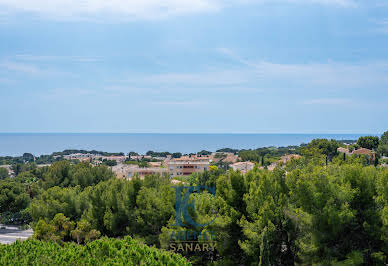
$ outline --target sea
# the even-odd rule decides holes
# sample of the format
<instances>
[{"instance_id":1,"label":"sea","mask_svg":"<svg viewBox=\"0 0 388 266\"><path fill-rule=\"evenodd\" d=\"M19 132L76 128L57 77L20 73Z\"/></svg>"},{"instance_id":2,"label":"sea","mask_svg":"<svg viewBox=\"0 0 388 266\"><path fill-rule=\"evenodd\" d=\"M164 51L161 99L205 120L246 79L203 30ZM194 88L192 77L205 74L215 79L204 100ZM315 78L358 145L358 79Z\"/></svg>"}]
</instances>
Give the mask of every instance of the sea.
<instances>
[{"instance_id":1,"label":"sea","mask_svg":"<svg viewBox=\"0 0 388 266\"><path fill-rule=\"evenodd\" d=\"M122 152L126 153L133 151L143 154L150 150L160 152L165 151L172 152L191 153L198 152L202 150L215 151L222 148L249 149L253 149L272 146L281 147L292 145L299 145L303 143L307 143L316 138L323 138L341 140L356 140L361 136L370 134L165 134L143 133L33 133L0 133L0 156L20 156L27 152L38 156L67 149L94 150L109 152Z\"/></svg>"}]
</instances>

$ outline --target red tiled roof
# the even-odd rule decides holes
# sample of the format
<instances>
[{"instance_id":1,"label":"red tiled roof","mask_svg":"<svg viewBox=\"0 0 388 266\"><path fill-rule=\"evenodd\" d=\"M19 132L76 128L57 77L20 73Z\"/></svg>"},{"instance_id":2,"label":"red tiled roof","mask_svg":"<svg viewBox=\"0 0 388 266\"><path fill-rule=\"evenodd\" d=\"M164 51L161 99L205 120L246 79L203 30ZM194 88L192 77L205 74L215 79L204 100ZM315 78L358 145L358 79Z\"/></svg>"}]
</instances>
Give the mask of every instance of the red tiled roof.
<instances>
[{"instance_id":1,"label":"red tiled roof","mask_svg":"<svg viewBox=\"0 0 388 266\"><path fill-rule=\"evenodd\" d=\"M354 154L365 154L369 155L372 154L373 151L365 148L361 148L357 150L355 150L351 153Z\"/></svg>"}]
</instances>

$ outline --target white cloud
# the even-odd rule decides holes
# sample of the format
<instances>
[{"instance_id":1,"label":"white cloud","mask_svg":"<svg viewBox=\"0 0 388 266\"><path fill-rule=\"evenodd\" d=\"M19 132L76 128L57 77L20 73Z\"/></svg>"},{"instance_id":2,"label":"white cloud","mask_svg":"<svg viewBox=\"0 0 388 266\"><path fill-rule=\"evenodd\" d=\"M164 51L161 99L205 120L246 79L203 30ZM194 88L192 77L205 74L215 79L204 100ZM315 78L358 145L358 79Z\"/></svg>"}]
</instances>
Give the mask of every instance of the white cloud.
<instances>
[{"instance_id":1,"label":"white cloud","mask_svg":"<svg viewBox=\"0 0 388 266\"><path fill-rule=\"evenodd\" d=\"M241 71L245 71L245 75L248 79L248 72L251 80L253 77L259 82L275 84L285 82L290 85L297 85L314 89L328 88L343 89L359 88L365 86L388 86L388 62L362 62L346 63L330 61L326 63L306 63L302 64L286 63L276 63L265 61L256 62L245 59L226 48L217 49L219 52L236 61L242 65Z\"/></svg>"},{"instance_id":2,"label":"white cloud","mask_svg":"<svg viewBox=\"0 0 388 266\"><path fill-rule=\"evenodd\" d=\"M350 7L356 7L357 5L357 0L241 0L239 1L233 1L233 2L254 3L283 3L304 4L310 4L329 5L333 6Z\"/></svg>"},{"instance_id":3,"label":"white cloud","mask_svg":"<svg viewBox=\"0 0 388 266\"><path fill-rule=\"evenodd\" d=\"M219 8L218 1L204 0L115 0L49 0L0 0L0 6L6 7L17 10L41 14L55 18L56 17L64 19L81 18L90 18L92 19L101 15L111 14L117 16L121 16L121 19L126 19L130 20L140 18L150 19L167 17L168 16L188 13L192 13L217 10Z\"/></svg>"},{"instance_id":4,"label":"white cloud","mask_svg":"<svg viewBox=\"0 0 388 266\"><path fill-rule=\"evenodd\" d=\"M368 88L380 90L388 86L388 62L376 62L342 63L338 62L297 64L289 63L276 63L265 61L258 62L240 61L241 65L235 66L231 69L219 67L218 69L210 69L197 72L180 73L176 72L161 74L127 74L127 78L121 82L127 83L130 88L135 87L141 87L148 88L157 87L159 91L178 90L184 91L191 90L201 90L207 92L217 91L221 92L259 92L268 91L276 89L283 90L287 88L291 89L317 91L334 91L341 90L350 91L353 89Z\"/></svg>"},{"instance_id":5,"label":"white cloud","mask_svg":"<svg viewBox=\"0 0 388 266\"><path fill-rule=\"evenodd\" d=\"M78 56L63 56L43 55L36 55L24 54L20 54L15 56L15 59L25 61L64 61L85 62L96 62L101 60L101 58L99 57Z\"/></svg>"},{"instance_id":6,"label":"white cloud","mask_svg":"<svg viewBox=\"0 0 388 266\"><path fill-rule=\"evenodd\" d=\"M92 96L96 94L96 91L90 89L78 88L57 88L49 90L47 93L44 94L42 98L48 100L58 100L63 101L63 99L68 98L75 99L73 98L82 97L88 97Z\"/></svg>"},{"instance_id":7,"label":"white cloud","mask_svg":"<svg viewBox=\"0 0 388 266\"><path fill-rule=\"evenodd\" d=\"M337 5L347 7L354 7L357 5L355 1L353 0L288 0L291 2L308 3L312 3L328 5Z\"/></svg>"},{"instance_id":8,"label":"white cloud","mask_svg":"<svg viewBox=\"0 0 388 266\"><path fill-rule=\"evenodd\" d=\"M46 73L45 72L45 71L34 65L22 63L12 62L6 61L8 62L0 62L0 70L6 70L16 72L20 72L33 75Z\"/></svg>"},{"instance_id":9,"label":"white cloud","mask_svg":"<svg viewBox=\"0 0 388 266\"><path fill-rule=\"evenodd\" d=\"M354 103L351 99L343 98L319 98L317 99L312 99L304 101L303 103L309 105L348 105Z\"/></svg>"},{"instance_id":10,"label":"white cloud","mask_svg":"<svg viewBox=\"0 0 388 266\"><path fill-rule=\"evenodd\" d=\"M0 78L0 84L5 83L11 83L15 81L5 78Z\"/></svg>"},{"instance_id":11,"label":"white cloud","mask_svg":"<svg viewBox=\"0 0 388 266\"><path fill-rule=\"evenodd\" d=\"M375 62L359 63L341 63L333 62L316 64L318 63L298 64L279 64L268 62L261 62L256 65L257 74L260 74L263 79L271 79L273 80L280 79L284 81L291 81L297 83L302 83L312 85L316 87L349 88L358 88L362 86L369 85L377 86L383 84L388 84L388 63Z\"/></svg>"},{"instance_id":12,"label":"white cloud","mask_svg":"<svg viewBox=\"0 0 388 266\"><path fill-rule=\"evenodd\" d=\"M175 73L157 74L143 77L138 80L139 82L142 78L144 82L148 81L153 83L164 84L173 84L179 86L186 85L186 87L191 86L223 86L228 85L228 86L240 84L246 82L246 74L238 70L208 70L210 71L195 73Z\"/></svg>"},{"instance_id":13,"label":"white cloud","mask_svg":"<svg viewBox=\"0 0 388 266\"><path fill-rule=\"evenodd\" d=\"M376 27L375 32L384 34L388 34L388 18L381 20L377 22L377 29Z\"/></svg>"},{"instance_id":14,"label":"white cloud","mask_svg":"<svg viewBox=\"0 0 388 266\"><path fill-rule=\"evenodd\" d=\"M64 72L56 70L57 69L47 68L42 68L42 67L35 64L31 64L22 62L8 61L0 61L0 73L4 71L9 72L19 73L26 74L32 76L47 76L56 75L69 75L69 73Z\"/></svg>"},{"instance_id":15,"label":"white cloud","mask_svg":"<svg viewBox=\"0 0 388 266\"><path fill-rule=\"evenodd\" d=\"M174 106L187 106L198 105L202 105L206 103L199 101L160 101L158 102L153 102L153 104L161 105Z\"/></svg>"},{"instance_id":16,"label":"white cloud","mask_svg":"<svg viewBox=\"0 0 388 266\"><path fill-rule=\"evenodd\" d=\"M103 19L107 19L107 15L111 15L117 19L125 20L146 19L155 19L164 18L170 16L194 13L218 11L223 8L244 4L257 4L280 3L313 4L332 5L346 7L352 7L356 5L354 0L259 0L162 0L72 0L0 0L0 8L34 13L50 17L56 19Z\"/></svg>"}]
</instances>

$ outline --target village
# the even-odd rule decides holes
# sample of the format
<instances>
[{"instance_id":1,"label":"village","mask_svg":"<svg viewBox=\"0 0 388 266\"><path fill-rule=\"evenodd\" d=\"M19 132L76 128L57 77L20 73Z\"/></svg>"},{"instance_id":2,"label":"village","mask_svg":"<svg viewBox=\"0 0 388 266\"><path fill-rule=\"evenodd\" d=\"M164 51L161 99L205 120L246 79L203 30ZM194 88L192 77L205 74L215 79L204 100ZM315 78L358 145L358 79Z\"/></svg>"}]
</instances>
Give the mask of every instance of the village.
<instances>
[{"instance_id":1,"label":"village","mask_svg":"<svg viewBox=\"0 0 388 266\"><path fill-rule=\"evenodd\" d=\"M56 160L67 160L75 163L82 162L89 163L95 166L103 164L109 166L117 178L130 180L135 177L143 178L147 175L166 175L171 178L171 182L176 184L180 183L182 179L195 173L200 173L214 169L220 168L224 170L232 169L245 174L255 167L272 171L279 166L283 166L291 160L301 159L301 155L296 153L286 154L276 158L266 165L253 160L247 160L239 156L239 153L227 152L219 152L211 152L183 155L179 153L171 154L167 152L152 152L142 155L135 153L128 153L126 156L124 153L105 155L99 153L83 152L79 152L62 155L56 155L52 157ZM372 165L376 159L376 154L374 150L364 148L352 149L350 145L345 145L345 147L339 147L336 152L345 156L366 156ZM15 175L13 165L0 165L1 168L5 168L11 177ZM41 164L37 163L36 168L48 167L52 163ZM382 163L381 166L386 168L386 163ZM33 156L31 161L35 162L36 158Z\"/></svg>"},{"instance_id":2,"label":"village","mask_svg":"<svg viewBox=\"0 0 388 266\"><path fill-rule=\"evenodd\" d=\"M224 168L225 170L230 169L237 170L244 174L253 169L257 163L249 161L244 161L236 154L229 152L214 152L208 155L193 154L191 155L183 155L178 158L173 158L170 154L165 157L154 157L150 155L137 155L107 156L103 156L92 154L73 154L64 156L64 159L71 160L77 160L81 162L88 162L95 165L100 164L105 161L114 162L115 165L110 167L117 177L130 180L134 177L144 178L147 175L167 175L173 178L188 176L194 173L199 173L209 171L211 165ZM283 155L278 161L272 163L266 168L271 171L275 169L279 165L283 165L292 159L297 159L302 156L296 154ZM179 180L173 179L172 183L179 183ZM265 169L261 165L259 168Z\"/></svg>"}]
</instances>

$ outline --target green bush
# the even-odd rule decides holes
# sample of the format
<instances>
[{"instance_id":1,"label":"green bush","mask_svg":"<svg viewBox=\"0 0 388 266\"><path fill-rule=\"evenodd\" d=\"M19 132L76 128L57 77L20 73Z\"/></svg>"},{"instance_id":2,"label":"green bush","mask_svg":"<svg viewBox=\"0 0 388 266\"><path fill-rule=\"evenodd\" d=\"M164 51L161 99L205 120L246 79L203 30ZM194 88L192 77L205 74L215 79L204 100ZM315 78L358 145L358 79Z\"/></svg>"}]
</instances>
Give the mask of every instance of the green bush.
<instances>
[{"instance_id":1,"label":"green bush","mask_svg":"<svg viewBox=\"0 0 388 266\"><path fill-rule=\"evenodd\" d=\"M91 242L86 245L78 245L74 243L66 243L63 247L53 242L46 242L30 239L22 242L18 241L11 245L0 245L0 265L191 265L187 260L179 255L137 243L131 237L126 237L125 239L121 239L104 238Z\"/></svg>"}]
</instances>

